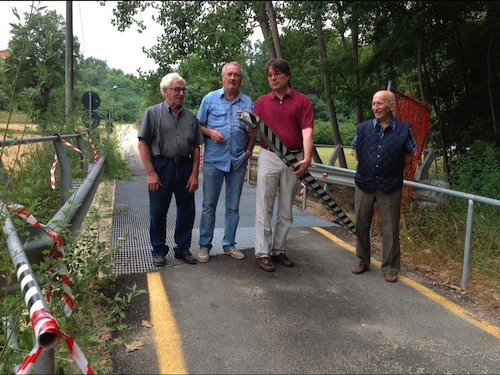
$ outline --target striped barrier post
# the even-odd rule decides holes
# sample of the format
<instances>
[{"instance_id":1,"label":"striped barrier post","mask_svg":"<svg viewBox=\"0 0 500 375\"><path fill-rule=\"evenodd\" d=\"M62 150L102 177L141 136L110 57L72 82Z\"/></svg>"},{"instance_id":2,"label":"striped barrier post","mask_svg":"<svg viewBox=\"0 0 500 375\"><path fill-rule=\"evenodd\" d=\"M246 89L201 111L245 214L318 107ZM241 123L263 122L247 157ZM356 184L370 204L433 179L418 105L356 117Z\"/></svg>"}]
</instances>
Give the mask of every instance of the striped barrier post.
<instances>
[{"instance_id":1,"label":"striped barrier post","mask_svg":"<svg viewBox=\"0 0 500 375\"><path fill-rule=\"evenodd\" d=\"M268 146L289 168L293 169L293 164L299 162L294 154L290 152L277 136L271 131L267 124L260 119L260 117L247 110L243 110L238 113L238 117L244 124L257 131L258 135ZM326 192L307 170L299 179L318 197L321 203L329 209L338 220L334 220L334 222L341 225L355 234L355 224Z\"/></svg>"},{"instance_id":2,"label":"striped barrier post","mask_svg":"<svg viewBox=\"0 0 500 375\"><path fill-rule=\"evenodd\" d=\"M9 214L10 209L2 202L0 202L0 211L5 219L3 229L16 273L21 291L24 297L25 303L30 315L30 319L36 342L34 347L17 369L15 374L26 374L30 373L34 365L43 357L44 353L50 353L50 358L43 358L47 373L55 373L54 354L53 350L59 342L61 336L64 337L66 344L76 363L84 374L94 374L93 370L86 359L84 354L78 346L65 332L61 331L57 322L51 314L29 263Z\"/></svg>"},{"instance_id":3,"label":"striped barrier post","mask_svg":"<svg viewBox=\"0 0 500 375\"><path fill-rule=\"evenodd\" d=\"M42 228L47 234L50 237L54 240L54 244L51 249L48 259L49 263L47 271L49 272L53 272L53 264L52 260L55 258L58 259L54 266L57 270L57 273L61 279L63 285L63 289L65 301L65 312L67 316L70 316L74 308L74 297L71 288L71 283L69 279L68 270L65 264L59 259L63 259L65 255L63 248L63 240L53 229L41 223L23 206L19 204L7 204L0 202L3 205L10 211L22 218L29 224ZM47 294L47 300L50 302L52 290L52 285L50 282L49 286L49 290Z\"/></svg>"}]
</instances>

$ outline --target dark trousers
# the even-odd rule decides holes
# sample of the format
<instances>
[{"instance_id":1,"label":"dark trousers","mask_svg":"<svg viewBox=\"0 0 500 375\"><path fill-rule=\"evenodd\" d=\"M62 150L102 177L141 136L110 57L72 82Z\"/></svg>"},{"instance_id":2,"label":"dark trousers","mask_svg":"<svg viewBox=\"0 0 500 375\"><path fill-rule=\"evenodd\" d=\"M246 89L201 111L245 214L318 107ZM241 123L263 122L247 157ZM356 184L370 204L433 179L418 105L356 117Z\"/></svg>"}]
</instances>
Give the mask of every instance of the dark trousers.
<instances>
[{"instance_id":1,"label":"dark trousers","mask_svg":"<svg viewBox=\"0 0 500 375\"><path fill-rule=\"evenodd\" d=\"M161 184L160 189L156 192L149 191L150 217L150 239L153 250L151 255L166 255L169 249L166 243L167 215L173 193L177 208L176 222L174 238L176 245L174 249L176 254L181 254L187 252L191 246L192 232L195 216L195 208L194 193L189 193L187 186L187 182L192 170L192 161L188 161L184 163L176 163L173 161L157 158L153 158L153 164L155 169L160 178Z\"/></svg>"}]
</instances>

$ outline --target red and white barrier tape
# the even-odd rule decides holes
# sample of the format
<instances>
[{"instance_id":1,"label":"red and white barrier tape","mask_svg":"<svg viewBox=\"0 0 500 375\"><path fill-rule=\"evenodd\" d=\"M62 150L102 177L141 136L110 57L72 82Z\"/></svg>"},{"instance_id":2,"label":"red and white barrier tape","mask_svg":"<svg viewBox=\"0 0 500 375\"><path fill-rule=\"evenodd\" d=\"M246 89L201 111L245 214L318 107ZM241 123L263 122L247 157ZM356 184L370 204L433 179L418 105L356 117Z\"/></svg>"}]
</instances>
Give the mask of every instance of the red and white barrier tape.
<instances>
[{"instance_id":1,"label":"red and white barrier tape","mask_svg":"<svg viewBox=\"0 0 500 375\"><path fill-rule=\"evenodd\" d=\"M57 153L54 157L52 166L51 167L50 172L50 176L51 188L54 189L55 189L55 170L58 162Z\"/></svg>"},{"instance_id":2,"label":"red and white barrier tape","mask_svg":"<svg viewBox=\"0 0 500 375\"><path fill-rule=\"evenodd\" d=\"M54 273L60 277L62 284L65 302L65 315L70 316L74 308L74 297L72 293L70 280L68 274L68 270L65 264L59 260L65 257L65 254L63 248L63 240L53 229L41 223L23 206L19 204L6 204L7 208L30 224L41 228L54 240L54 244L51 249L48 260L49 262L48 269L49 273L53 271L52 259L59 259L54 265L58 272ZM47 301L50 303L52 292L52 285L49 280L49 290L47 293Z\"/></svg>"},{"instance_id":3,"label":"red and white barrier tape","mask_svg":"<svg viewBox=\"0 0 500 375\"><path fill-rule=\"evenodd\" d=\"M301 184L301 188L299 193L299 197L302 198L303 198L306 187L306 185L302 183Z\"/></svg>"},{"instance_id":4,"label":"red and white barrier tape","mask_svg":"<svg viewBox=\"0 0 500 375\"><path fill-rule=\"evenodd\" d=\"M85 134L89 141L90 146L93 152L94 160L95 163L97 163L99 155L97 150L95 146L90 137L90 134L87 132L85 132Z\"/></svg>"},{"instance_id":5,"label":"red and white barrier tape","mask_svg":"<svg viewBox=\"0 0 500 375\"><path fill-rule=\"evenodd\" d=\"M36 345L19 367L16 374L29 374L36 361L43 350L48 349L52 349L59 341L61 334L64 338L67 346L75 361L81 370L83 374L95 374L94 371L88 362L85 356L74 340L69 337L66 333L61 331L56 321L48 311L44 309L38 309L33 312L30 317L33 329L36 339ZM48 340L41 340L41 336L47 336Z\"/></svg>"},{"instance_id":6,"label":"red and white barrier tape","mask_svg":"<svg viewBox=\"0 0 500 375\"><path fill-rule=\"evenodd\" d=\"M50 174L51 188L55 190L55 171L58 161L57 153L54 157L53 163L50 170ZM76 151L83 155L84 155L82 151L70 143L63 139L60 140L63 144Z\"/></svg>"},{"instance_id":7,"label":"red and white barrier tape","mask_svg":"<svg viewBox=\"0 0 500 375\"><path fill-rule=\"evenodd\" d=\"M69 147L69 148L74 150L78 152L83 155L84 155L82 151L70 143L66 141L67 140L61 138L61 142L65 145Z\"/></svg>"}]
</instances>

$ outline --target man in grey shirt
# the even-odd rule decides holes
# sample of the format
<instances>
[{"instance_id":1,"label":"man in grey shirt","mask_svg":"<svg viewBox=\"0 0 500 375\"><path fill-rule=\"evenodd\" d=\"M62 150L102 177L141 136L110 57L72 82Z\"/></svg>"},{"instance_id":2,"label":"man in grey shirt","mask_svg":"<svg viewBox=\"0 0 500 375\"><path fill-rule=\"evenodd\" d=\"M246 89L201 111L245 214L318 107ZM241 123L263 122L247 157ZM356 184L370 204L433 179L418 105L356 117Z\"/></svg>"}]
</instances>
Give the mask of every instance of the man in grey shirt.
<instances>
[{"instance_id":1,"label":"man in grey shirt","mask_svg":"<svg viewBox=\"0 0 500 375\"><path fill-rule=\"evenodd\" d=\"M200 145L203 141L203 136L197 118L183 106L184 99L186 92L186 81L176 73L171 73L163 77L160 86L160 91L165 100L146 109L141 122L141 127L138 134L138 148L146 173L149 196L150 228L150 239L152 247L152 258L155 266L164 266L166 262L165 258L169 250L166 240L166 219L172 196L175 195L177 210L177 215L174 238L176 244L174 248L175 258L180 259L189 264L197 263L196 259L189 251L191 244L195 213L194 193L198 188L198 180L200 157Z\"/></svg>"}]
</instances>

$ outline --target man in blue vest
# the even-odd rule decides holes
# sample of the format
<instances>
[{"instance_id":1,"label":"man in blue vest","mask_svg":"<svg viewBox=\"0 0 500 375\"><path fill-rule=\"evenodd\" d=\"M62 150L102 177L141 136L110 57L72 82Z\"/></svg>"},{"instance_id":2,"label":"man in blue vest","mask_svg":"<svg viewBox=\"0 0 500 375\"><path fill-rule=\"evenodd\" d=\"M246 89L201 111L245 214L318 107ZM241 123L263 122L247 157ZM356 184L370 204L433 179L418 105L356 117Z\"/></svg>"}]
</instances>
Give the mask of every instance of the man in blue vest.
<instances>
[{"instance_id":1,"label":"man in blue vest","mask_svg":"<svg viewBox=\"0 0 500 375\"><path fill-rule=\"evenodd\" d=\"M369 270L370 260L370 230L374 212L374 205L377 201L383 238L383 256L381 269L387 282L396 282L398 273L400 269L400 213L402 194L404 168L412 163L417 147L410 124L394 118L393 113L395 106L395 96L391 91L383 90L375 93L372 100L372 108L375 118L358 124L356 133L352 145L355 149L358 163L355 180L356 252L359 261L352 269L352 273L361 274Z\"/></svg>"}]
</instances>

